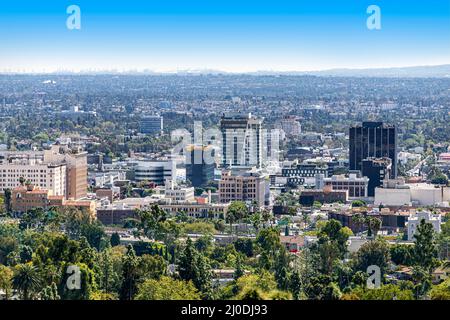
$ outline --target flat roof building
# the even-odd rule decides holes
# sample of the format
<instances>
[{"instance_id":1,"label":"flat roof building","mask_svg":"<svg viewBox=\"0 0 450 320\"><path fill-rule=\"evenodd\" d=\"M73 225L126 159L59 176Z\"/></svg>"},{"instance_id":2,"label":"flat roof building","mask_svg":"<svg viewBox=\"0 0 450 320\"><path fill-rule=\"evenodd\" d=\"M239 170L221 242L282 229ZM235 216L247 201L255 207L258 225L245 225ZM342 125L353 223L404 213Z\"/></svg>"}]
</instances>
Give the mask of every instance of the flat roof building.
<instances>
[{"instance_id":1,"label":"flat roof building","mask_svg":"<svg viewBox=\"0 0 450 320\"><path fill-rule=\"evenodd\" d=\"M326 179L323 174L316 174L316 189L322 189L326 186L331 186L333 190L348 190L348 198L368 198L368 187L369 179L366 177L360 177L356 174L349 174L348 176L342 175L334 175Z\"/></svg>"},{"instance_id":2,"label":"flat roof building","mask_svg":"<svg viewBox=\"0 0 450 320\"><path fill-rule=\"evenodd\" d=\"M140 125L140 132L143 134L162 134L163 130L163 117L161 116L144 116L141 118Z\"/></svg>"},{"instance_id":3,"label":"flat roof building","mask_svg":"<svg viewBox=\"0 0 450 320\"><path fill-rule=\"evenodd\" d=\"M362 160L369 158L390 158L392 162L392 169L390 173L390 178L394 180L397 176L397 131L396 126L385 124L382 122L364 122L360 125L351 127L349 133L349 154L350 170L362 170Z\"/></svg>"},{"instance_id":4,"label":"flat roof building","mask_svg":"<svg viewBox=\"0 0 450 320\"><path fill-rule=\"evenodd\" d=\"M262 207L266 204L269 190L268 188L269 184L268 177L267 177L256 170L242 171L235 171L227 170L222 172L222 176L219 185L219 198L221 203L227 203L235 201L242 201L248 204L256 203L258 207Z\"/></svg>"},{"instance_id":5,"label":"flat roof building","mask_svg":"<svg viewBox=\"0 0 450 320\"><path fill-rule=\"evenodd\" d=\"M242 114L233 114L235 115L222 116L220 123L220 129L222 133L222 167L245 167L254 166L261 169L263 162L263 135L262 126L263 120L250 114L246 115Z\"/></svg>"},{"instance_id":6,"label":"flat roof building","mask_svg":"<svg viewBox=\"0 0 450 320\"><path fill-rule=\"evenodd\" d=\"M13 152L9 151L0 153L0 192L7 188L11 189L20 186L22 181L27 181L31 184L50 190L53 195L64 195L66 199L79 199L87 196L87 153L79 150L70 149L66 146L57 145L53 145L50 150L40 151L25 151Z\"/></svg>"},{"instance_id":7,"label":"flat roof building","mask_svg":"<svg viewBox=\"0 0 450 320\"><path fill-rule=\"evenodd\" d=\"M134 169L134 180L140 182L144 181L153 182L157 185L164 185L167 180L176 181L176 162L173 160L144 160L142 161L138 161Z\"/></svg>"}]
</instances>

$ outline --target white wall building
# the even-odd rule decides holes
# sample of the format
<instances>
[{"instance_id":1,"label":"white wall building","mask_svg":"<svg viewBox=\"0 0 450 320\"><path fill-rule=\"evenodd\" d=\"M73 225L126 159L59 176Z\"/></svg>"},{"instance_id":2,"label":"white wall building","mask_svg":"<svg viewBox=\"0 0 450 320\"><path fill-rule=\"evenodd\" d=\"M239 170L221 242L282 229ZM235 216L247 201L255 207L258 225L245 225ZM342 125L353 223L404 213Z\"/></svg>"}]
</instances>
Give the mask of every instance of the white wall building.
<instances>
[{"instance_id":1,"label":"white wall building","mask_svg":"<svg viewBox=\"0 0 450 320\"><path fill-rule=\"evenodd\" d=\"M93 181L94 185L97 187L103 187L107 185L113 186L116 181L126 180L126 173L122 171L119 171L115 172L95 172L89 175L90 180Z\"/></svg>"},{"instance_id":2,"label":"white wall building","mask_svg":"<svg viewBox=\"0 0 450 320\"><path fill-rule=\"evenodd\" d=\"M165 198L177 202L195 202L195 200L194 187L183 187L177 186L170 180L166 180L165 187Z\"/></svg>"},{"instance_id":3,"label":"white wall building","mask_svg":"<svg viewBox=\"0 0 450 320\"><path fill-rule=\"evenodd\" d=\"M298 118L290 116L292 117L286 117L281 120L280 125L281 129L283 130L286 135L286 136L295 137L299 136L301 133L301 123L296 119Z\"/></svg>"},{"instance_id":4,"label":"white wall building","mask_svg":"<svg viewBox=\"0 0 450 320\"><path fill-rule=\"evenodd\" d=\"M403 151L398 153L398 160L401 164L405 165L408 161L420 161L421 159L421 155L419 154L407 152L406 152Z\"/></svg>"},{"instance_id":5,"label":"white wall building","mask_svg":"<svg viewBox=\"0 0 450 320\"><path fill-rule=\"evenodd\" d=\"M319 174L315 175L316 189L322 189L326 186L332 186L332 190L348 190L349 197L350 199L367 198L368 194L368 185L369 179L366 177L358 177L358 175L352 173L347 176L343 175L334 175L326 179L323 174Z\"/></svg>"},{"instance_id":6,"label":"white wall building","mask_svg":"<svg viewBox=\"0 0 450 320\"><path fill-rule=\"evenodd\" d=\"M411 192L411 201L415 204L425 206L429 206L438 205L443 206L450 201L450 188L446 187L438 187L431 184L421 183L416 184L409 184Z\"/></svg>"},{"instance_id":7,"label":"white wall building","mask_svg":"<svg viewBox=\"0 0 450 320\"><path fill-rule=\"evenodd\" d=\"M376 206L380 205L397 206L408 205L433 206L448 207L450 199L450 188L446 187L437 187L431 184L422 183L416 184L405 184L403 179L399 179L395 180L385 180L382 187L375 188L375 198L374 203Z\"/></svg>"},{"instance_id":8,"label":"white wall building","mask_svg":"<svg viewBox=\"0 0 450 320\"><path fill-rule=\"evenodd\" d=\"M441 231L441 215L439 214L432 214L431 212L425 211L421 211L419 212L410 214L407 223L408 240L410 241L414 241L414 235L421 220L425 220L427 223L431 223L433 226L433 228L436 233L440 233Z\"/></svg>"}]
</instances>

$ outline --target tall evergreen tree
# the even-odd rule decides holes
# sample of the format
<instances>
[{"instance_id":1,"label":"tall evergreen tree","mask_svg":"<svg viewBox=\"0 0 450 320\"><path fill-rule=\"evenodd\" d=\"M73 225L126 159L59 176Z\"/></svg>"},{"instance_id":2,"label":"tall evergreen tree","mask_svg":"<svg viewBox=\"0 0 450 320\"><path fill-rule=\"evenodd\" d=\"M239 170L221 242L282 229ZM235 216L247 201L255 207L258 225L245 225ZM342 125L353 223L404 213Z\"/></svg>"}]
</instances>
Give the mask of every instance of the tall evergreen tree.
<instances>
[{"instance_id":1,"label":"tall evergreen tree","mask_svg":"<svg viewBox=\"0 0 450 320\"><path fill-rule=\"evenodd\" d=\"M428 223L424 220L421 220L420 224L417 227L415 235L414 233L415 244L413 252L414 265L422 267L430 273L436 268L438 264L437 257L437 248L434 236L434 230L432 224Z\"/></svg>"},{"instance_id":2,"label":"tall evergreen tree","mask_svg":"<svg viewBox=\"0 0 450 320\"><path fill-rule=\"evenodd\" d=\"M132 246L128 244L127 252L123 259L123 279L122 286L120 292L120 300L132 300L134 296L137 291L138 271L138 259Z\"/></svg>"},{"instance_id":3,"label":"tall evergreen tree","mask_svg":"<svg viewBox=\"0 0 450 320\"><path fill-rule=\"evenodd\" d=\"M192 281L195 286L203 295L203 297L209 299L212 295L212 274L210 265L207 257L201 254L196 250L192 241L189 237L187 241L179 262L178 267L179 274L182 279L188 281Z\"/></svg>"},{"instance_id":4,"label":"tall evergreen tree","mask_svg":"<svg viewBox=\"0 0 450 320\"><path fill-rule=\"evenodd\" d=\"M236 265L233 277L235 281L236 280L240 278L240 277L244 275L243 263L242 259L243 260L242 254L238 254L236 258Z\"/></svg>"},{"instance_id":5,"label":"tall evergreen tree","mask_svg":"<svg viewBox=\"0 0 450 320\"><path fill-rule=\"evenodd\" d=\"M195 265L196 256L195 258L196 251L193 243L192 241L189 237L186 242L186 245L179 260L178 267L178 271L181 278L185 280L192 280L195 276L196 271L195 270L196 266Z\"/></svg>"},{"instance_id":6,"label":"tall evergreen tree","mask_svg":"<svg viewBox=\"0 0 450 320\"><path fill-rule=\"evenodd\" d=\"M298 271L294 271L291 275L289 279L289 289L292 293L294 300L298 300L300 296L301 290L301 280L300 275Z\"/></svg>"},{"instance_id":7,"label":"tall evergreen tree","mask_svg":"<svg viewBox=\"0 0 450 320\"><path fill-rule=\"evenodd\" d=\"M12 194L11 189L7 188L4 190L4 194L5 208L6 212L9 213L12 211L11 200L11 198Z\"/></svg>"},{"instance_id":8,"label":"tall evergreen tree","mask_svg":"<svg viewBox=\"0 0 450 320\"><path fill-rule=\"evenodd\" d=\"M196 253L196 261L195 276L192 280L195 286L202 294L205 299L212 299L213 292L212 291L212 274L211 267L209 263L208 258L202 254Z\"/></svg>"},{"instance_id":9,"label":"tall evergreen tree","mask_svg":"<svg viewBox=\"0 0 450 320\"><path fill-rule=\"evenodd\" d=\"M281 247L279 251L275 260L275 278L277 282L277 285L280 290L287 290L289 285L289 275L288 271L289 267L289 257L284 247Z\"/></svg>"}]
</instances>

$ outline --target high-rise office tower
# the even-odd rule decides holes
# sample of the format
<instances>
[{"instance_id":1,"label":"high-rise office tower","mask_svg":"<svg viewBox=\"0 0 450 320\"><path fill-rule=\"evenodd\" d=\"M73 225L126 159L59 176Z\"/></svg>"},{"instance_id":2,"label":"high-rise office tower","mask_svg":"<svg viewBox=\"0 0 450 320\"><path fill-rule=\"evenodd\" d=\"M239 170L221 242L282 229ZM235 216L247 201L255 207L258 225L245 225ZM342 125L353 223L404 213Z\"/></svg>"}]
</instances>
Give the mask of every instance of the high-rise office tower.
<instances>
[{"instance_id":1,"label":"high-rise office tower","mask_svg":"<svg viewBox=\"0 0 450 320\"><path fill-rule=\"evenodd\" d=\"M390 177L391 168L392 166L391 159L387 158L367 158L362 161L362 175L369 178L368 189L368 197L375 197L375 188L381 186L383 182L386 178Z\"/></svg>"},{"instance_id":2,"label":"high-rise office tower","mask_svg":"<svg viewBox=\"0 0 450 320\"><path fill-rule=\"evenodd\" d=\"M222 143L223 147L222 160L222 165L225 167L254 167L261 168L263 160L263 142L262 119L251 115L236 114L227 116L223 115L221 121L220 126L222 134Z\"/></svg>"},{"instance_id":3,"label":"high-rise office tower","mask_svg":"<svg viewBox=\"0 0 450 320\"><path fill-rule=\"evenodd\" d=\"M392 162L392 169L390 173L390 178L395 179L397 175L397 128L393 125L384 124L381 122L363 122L362 125L354 126L350 128L349 137L349 158L350 170L362 170L362 161L369 158L389 158Z\"/></svg>"},{"instance_id":4,"label":"high-rise office tower","mask_svg":"<svg viewBox=\"0 0 450 320\"><path fill-rule=\"evenodd\" d=\"M205 154L210 152L209 148L213 148L212 146L194 145L190 145L186 147L186 157L190 161L186 161L186 178L191 181L193 187L199 187L207 185L209 182L214 180L214 174L216 166L216 163L212 161L207 161Z\"/></svg>"},{"instance_id":5,"label":"high-rise office tower","mask_svg":"<svg viewBox=\"0 0 450 320\"><path fill-rule=\"evenodd\" d=\"M161 116L145 116L141 118L140 125L140 132L144 134L161 134L163 131L163 117Z\"/></svg>"}]
</instances>

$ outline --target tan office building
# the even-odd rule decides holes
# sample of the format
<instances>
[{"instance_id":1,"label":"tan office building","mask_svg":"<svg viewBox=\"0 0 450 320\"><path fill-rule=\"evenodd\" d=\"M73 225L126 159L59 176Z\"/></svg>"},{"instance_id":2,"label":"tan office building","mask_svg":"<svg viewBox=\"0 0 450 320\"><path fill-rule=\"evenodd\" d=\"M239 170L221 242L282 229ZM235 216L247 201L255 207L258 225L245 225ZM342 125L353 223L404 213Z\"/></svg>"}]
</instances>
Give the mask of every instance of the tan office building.
<instances>
[{"instance_id":1,"label":"tan office building","mask_svg":"<svg viewBox=\"0 0 450 320\"><path fill-rule=\"evenodd\" d=\"M45 163L42 159L36 158L34 154L16 154L12 155L9 155L0 159L0 191L2 192L6 189L12 189L16 187L21 186L23 182L28 182L34 185L50 190L52 194L65 196L66 192L66 187L67 169L66 164L61 163L57 164L49 163Z\"/></svg>"},{"instance_id":2,"label":"tan office building","mask_svg":"<svg viewBox=\"0 0 450 320\"><path fill-rule=\"evenodd\" d=\"M219 198L221 203L227 203L235 201L242 201L251 204L256 202L257 206L262 207L265 205L267 186L267 182L265 177L256 171L234 172L227 170L229 171L223 171L219 185Z\"/></svg>"},{"instance_id":3,"label":"tan office building","mask_svg":"<svg viewBox=\"0 0 450 320\"><path fill-rule=\"evenodd\" d=\"M65 146L54 145L50 150L44 151L44 161L51 163L65 163L67 168L66 173L66 199L80 199L87 196L87 153L79 150L71 150Z\"/></svg>"},{"instance_id":4,"label":"tan office building","mask_svg":"<svg viewBox=\"0 0 450 320\"><path fill-rule=\"evenodd\" d=\"M52 195L61 195L68 199L80 199L87 196L87 153L79 151L70 150L67 146L54 145L50 150L40 151L13 152L9 151L0 153L0 192L4 192L5 189L12 189L22 185L21 180L28 182L28 183L50 191Z\"/></svg>"}]
</instances>

